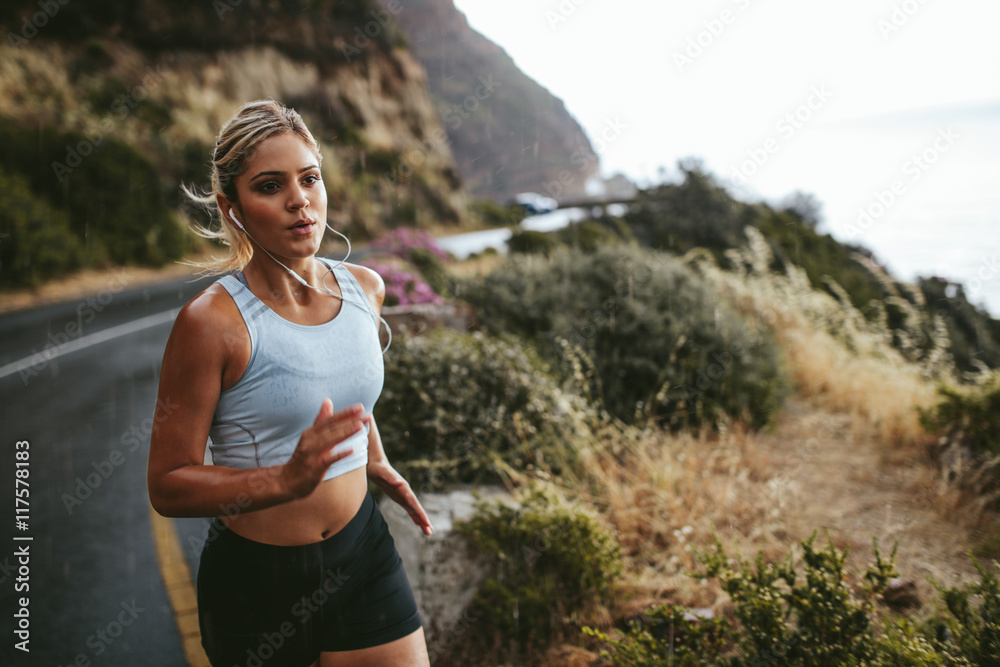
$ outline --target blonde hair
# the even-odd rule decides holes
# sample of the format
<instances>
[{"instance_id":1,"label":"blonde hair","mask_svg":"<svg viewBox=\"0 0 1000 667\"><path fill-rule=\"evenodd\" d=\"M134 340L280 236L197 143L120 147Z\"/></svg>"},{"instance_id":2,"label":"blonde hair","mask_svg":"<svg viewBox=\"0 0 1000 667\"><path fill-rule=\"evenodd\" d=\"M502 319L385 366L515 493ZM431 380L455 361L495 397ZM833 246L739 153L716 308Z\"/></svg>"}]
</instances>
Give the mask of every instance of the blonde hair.
<instances>
[{"instance_id":1,"label":"blonde hair","mask_svg":"<svg viewBox=\"0 0 1000 667\"><path fill-rule=\"evenodd\" d=\"M238 201L235 179L245 171L247 161L262 142L270 137L285 133L295 133L314 151L320 164L322 160L319 146L298 112L273 100L268 99L245 103L222 127L212 154L211 192L199 194L182 184L181 188L188 198L206 208L214 220L217 215L222 225L217 230L201 225L194 225L194 232L205 238L221 240L229 249L229 256L201 262L186 262L202 269L202 273L224 273L243 268L253 256L253 248L245 234L240 231L231 220L223 216L217 201L217 195L222 194L235 205Z\"/></svg>"}]
</instances>

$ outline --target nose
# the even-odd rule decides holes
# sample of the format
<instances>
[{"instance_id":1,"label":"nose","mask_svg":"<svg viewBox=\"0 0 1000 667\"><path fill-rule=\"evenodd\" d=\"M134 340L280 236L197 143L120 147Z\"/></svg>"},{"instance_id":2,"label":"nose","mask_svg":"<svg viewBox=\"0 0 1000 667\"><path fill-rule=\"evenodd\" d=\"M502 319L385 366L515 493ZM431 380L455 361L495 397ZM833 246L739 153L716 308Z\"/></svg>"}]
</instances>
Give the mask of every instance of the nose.
<instances>
[{"instance_id":1,"label":"nose","mask_svg":"<svg viewBox=\"0 0 1000 667\"><path fill-rule=\"evenodd\" d=\"M309 205L309 200L306 192L304 188L301 184L296 183L291 189L290 191L288 203L289 209L294 210L304 208Z\"/></svg>"}]
</instances>

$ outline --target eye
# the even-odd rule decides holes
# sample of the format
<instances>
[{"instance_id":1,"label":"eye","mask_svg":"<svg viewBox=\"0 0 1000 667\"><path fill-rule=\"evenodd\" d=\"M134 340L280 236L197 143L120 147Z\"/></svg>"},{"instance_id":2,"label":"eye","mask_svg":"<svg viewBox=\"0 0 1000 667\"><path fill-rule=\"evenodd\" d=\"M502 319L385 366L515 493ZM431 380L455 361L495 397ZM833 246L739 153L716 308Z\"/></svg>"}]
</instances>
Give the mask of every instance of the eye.
<instances>
[{"instance_id":1,"label":"eye","mask_svg":"<svg viewBox=\"0 0 1000 667\"><path fill-rule=\"evenodd\" d=\"M312 185L321 181L321 177L317 174L308 174L303 178L303 182L308 185Z\"/></svg>"},{"instance_id":2,"label":"eye","mask_svg":"<svg viewBox=\"0 0 1000 667\"><path fill-rule=\"evenodd\" d=\"M269 181L260 185L258 189L262 192L267 193L275 192L280 189L280 185L275 181Z\"/></svg>"}]
</instances>

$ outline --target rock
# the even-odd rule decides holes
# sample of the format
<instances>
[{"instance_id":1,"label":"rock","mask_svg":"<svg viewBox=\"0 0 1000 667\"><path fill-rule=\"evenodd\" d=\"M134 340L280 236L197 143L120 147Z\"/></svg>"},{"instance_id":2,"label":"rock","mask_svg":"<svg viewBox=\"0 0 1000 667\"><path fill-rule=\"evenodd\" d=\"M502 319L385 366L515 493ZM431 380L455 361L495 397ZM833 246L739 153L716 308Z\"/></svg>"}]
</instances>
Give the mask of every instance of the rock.
<instances>
[{"instance_id":1,"label":"rock","mask_svg":"<svg viewBox=\"0 0 1000 667\"><path fill-rule=\"evenodd\" d=\"M590 667L601 663L600 655L582 648L566 644L563 645L553 646L547 651L543 664L547 667Z\"/></svg>"},{"instance_id":2,"label":"rock","mask_svg":"<svg viewBox=\"0 0 1000 667\"><path fill-rule=\"evenodd\" d=\"M487 562L481 557L477 556L453 530L454 520L471 518L476 500L470 490L456 490L448 493L425 493L418 496L435 530L431 538L422 534L405 511L390 499L382 498L380 506L401 557L422 617L429 650L433 658L446 652L478 620L467 610L476 592L487 576ZM506 493L501 489L487 487L477 489L485 497Z\"/></svg>"},{"instance_id":3,"label":"rock","mask_svg":"<svg viewBox=\"0 0 1000 667\"><path fill-rule=\"evenodd\" d=\"M922 604L917 592L917 587L915 582L909 579L895 578L890 580L884 593L882 599L884 603L895 610L899 610L915 608L919 608Z\"/></svg>"},{"instance_id":4,"label":"rock","mask_svg":"<svg viewBox=\"0 0 1000 667\"><path fill-rule=\"evenodd\" d=\"M687 621L711 620L715 618L715 614L711 608L689 608L684 615L684 620Z\"/></svg>"}]
</instances>

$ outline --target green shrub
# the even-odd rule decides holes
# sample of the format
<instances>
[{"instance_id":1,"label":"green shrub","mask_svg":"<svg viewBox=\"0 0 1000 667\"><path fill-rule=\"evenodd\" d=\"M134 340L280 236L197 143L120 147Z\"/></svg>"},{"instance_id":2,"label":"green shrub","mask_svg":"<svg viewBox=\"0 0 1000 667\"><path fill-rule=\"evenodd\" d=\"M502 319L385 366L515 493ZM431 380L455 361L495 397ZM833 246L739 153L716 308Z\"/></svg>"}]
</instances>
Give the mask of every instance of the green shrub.
<instances>
[{"instance_id":1,"label":"green shrub","mask_svg":"<svg viewBox=\"0 0 1000 667\"><path fill-rule=\"evenodd\" d=\"M548 233L531 230L521 230L513 233L507 242L507 247L511 253L529 254L538 254L548 257L558 244L555 237Z\"/></svg>"},{"instance_id":2,"label":"green shrub","mask_svg":"<svg viewBox=\"0 0 1000 667\"><path fill-rule=\"evenodd\" d=\"M31 190L26 180L19 175L11 174L0 168L0 278L5 287L31 286L79 267L83 261L82 246L70 229L66 213L53 207Z\"/></svg>"},{"instance_id":3,"label":"green shrub","mask_svg":"<svg viewBox=\"0 0 1000 667\"><path fill-rule=\"evenodd\" d=\"M384 389L374 412L389 459L419 489L434 490L459 482L499 481L512 469L539 467L557 470L575 457L569 444L586 435L586 412L580 400L562 392L549 375L547 368L532 350L513 340L502 340L479 333L462 333L438 328L425 336L396 339L387 357Z\"/></svg>"},{"instance_id":4,"label":"green shrub","mask_svg":"<svg viewBox=\"0 0 1000 667\"><path fill-rule=\"evenodd\" d=\"M684 655L698 655L702 664L738 666L751 665L773 665L815 667L835 667L876 664L878 628L870 620L876 596L884 591L890 577L895 576L894 560L895 549L888 560L883 560L876 544L874 562L864 574L865 585L859 598L848 587L844 566L847 556L830 542L824 550L815 548L815 535L801 543L804 577L800 578L790 554L782 562L766 563L760 553L752 565L741 560L732 561L717 540L714 552L697 555L707 570L695 576L717 578L733 603L733 623L723 620L712 623L684 618L676 611L658 611L674 624L675 632L687 640L679 647L666 636L655 639L644 628L633 625L622 639L609 641L607 635L592 630L588 633L605 641L612 650L615 665L642 665L663 664L680 647ZM896 638L895 649L902 655L908 650L908 644Z\"/></svg>"},{"instance_id":5,"label":"green shrub","mask_svg":"<svg viewBox=\"0 0 1000 667\"><path fill-rule=\"evenodd\" d=\"M6 149L0 153L0 167L10 173L20 174L33 192L55 210L64 211L71 230L85 250L84 265L97 265L106 262L158 265L180 257L192 246L193 238L176 220L167 203L157 169L147 157L131 146L118 141L109 136L91 137L75 132L60 132L51 128L25 128L0 121L0 142Z\"/></svg>"},{"instance_id":6,"label":"green shrub","mask_svg":"<svg viewBox=\"0 0 1000 667\"><path fill-rule=\"evenodd\" d=\"M685 615L681 607L661 605L646 612L646 623L630 623L625 632L611 634L585 627L584 634L597 639L611 664L624 666L681 665L828 667L863 665L871 667L1000 666L1000 579L995 572L976 563L980 580L962 587L938 588L942 608L925 620L919 622L878 609L875 602L895 574L894 552L884 560L876 545L874 562L866 569L859 592L848 587L845 569L846 554L830 543L824 550L814 548L815 535L803 543L802 573L794 566L791 553L781 562L767 564L759 554L754 564L729 559L718 540L713 553L698 555L706 570L697 577L717 577L733 603L732 619L704 620Z\"/></svg>"},{"instance_id":7,"label":"green shrub","mask_svg":"<svg viewBox=\"0 0 1000 667\"><path fill-rule=\"evenodd\" d=\"M519 224L526 216L523 207L516 205L504 206L491 200L475 200L469 206L470 211L484 223L492 227L502 227Z\"/></svg>"},{"instance_id":8,"label":"green shrub","mask_svg":"<svg viewBox=\"0 0 1000 667\"><path fill-rule=\"evenodd\" d=\"M446 299L454 298L456 289L456 280L443 261L439 256L430 250L422 248L412 248L409 252L409 261L417 268L424 279L436 293Z\"/></svg>"},{"instance_id":9,"label":"green shrub","mask_svg":"<svg viewBox=\"0 0 1000 667\"><path fill-rule=\"evenodd\" d=\"M963 286L937 277L918 279L919 287L927 305L927 310L930 317L940 314L945 318L950 342L950 350L959 371L974 372L981 363L993 369L1000 368L1000 320L995 319L987 312L969 302Z\"/></svg>"},{"instance_id":10,"label":"green shrub","mask_svg":"<svg viewBox=\"0 0 1000 667\"><path fill-rule=\"evenodd\" d=\"M601 651L602 658L619 667L660 667L666 663L680 667L693 667L712 664L721 664L716 660L725 648L725 642L730 626L726 618L717 618L693 620L687 609L677 605L656 605L643 614L643 621L630 620L624 637L617 638L590 627L583 627L583 632L607 647Z\"/></svg>"},{"instance_id":11,"label":"green shrub","mask_svg":"<svg viewBox=\"0 0 1000 667\"><path fill-rule=\"evenodd\" d=\"M964 443L977 452L994 455L1000 455L1000 372L993 372L985 381L978 385L966 388L959 388L948 385L939 386L938 391L941 401L933 408L920 411L920 421L925 428L934 431L944 431L959 430L964 432Z\"/></svg>"},{"instance_id":12,"label":"green shrub","mask_svg":"<svg viewBox=\"0 0 1000 667\"><path fill-rule=\"evenodd\" d=\"M491 503L481 502L471 520L456 523L455 528L495 565L494 572L476 594L473 615L487 622L475 625L483 635L494 634L505 642L516 641L516 651L544 644L570 628L596 606L608 601L612 584L623 570L619 546L614 538L591 513L567 504L552 492L533 485L523 493L518 508L496 500Z\"/></svg>"},{"instance_id":13,"label":"green shrub","mask_svg":"<svg viewBox=\"0 0 1000 667\"><path fill-rule=\"evenodd\" d=\"M930 626L936 638L944 636L945 640L939 639L937 643L942 650L953 650L970 660L972 664L995 667L1000 665L1000 580L995 572L974 561L980 576L979 581L963 587L944 588L937 587L948 612L948 616L939 615ZM978 598L978 604L973 603Z\"/></svg>"},{"instance_id":14,"label":"green shrub","mask_svg":"<svg viewBox=\"0 0 1000 667\"><path fill-rule=\"evenodd\" d=\"M561 244L587 252L594 252L598 249L620 245L624 240L631 238L629 230L624 224L620 226L615 223L609 218L601 221L595 220L585 220L581 222L569 225L552 233Z\"/></svg>"},{"instance_id":15,"label":"green shrub","mask_svg":"<svg viewBox=\"0 0 1000 667\"><path fill-rule=\"evenodd\" d=\"M853 258L855 254L866 254L865 248L843 244L827 234L820 234L795 215L785 212L776 212L765 206L760 206L754 223L772 246L776 257L782 262L787 262L804 269L814 289L828 292L827 277L831 278L846 291L853 306L871 317L875 313L868 307L873 300L882 301L889 293L880 286L877 277Z\"/></svg>"},{"instance_id":16,"label":"green shrub","mask_svg":"<svg viewBox=\"0 0 1000 667\"><path fill-rule=\"evenodd\" d=\"M515 254L509 263L464 288L463 297L473 305L480 321L491 331L515 333L535 342L542 355L555 364L568 348L577 347L592 361L605 409L627 422L657 420L675 427L715 422L725 415L742 418L755 427L767 424L783 401L787 386L780 365L780 351L769 332L740 319L702 280L676 260L664 254L623 246L589 253L561 250L546 258Z\"/></svg>"},{"instance_id":17,"label":"green shrub","mask_svg":"<svg viewBox=\"0 0 1000 667\"><path fill-rule=\"evenodd\" d=\"M636 199L637 205L625 217L637 239L651 248L681 254L695 247L710 249L719 261L724 250L738 246L742 241L744 225L750 224L753 214L749 207L736 201L698 161L687 161L678 164L684 178L680 184L663 184L640 192Z\"/></svg>"}]
</instances>

